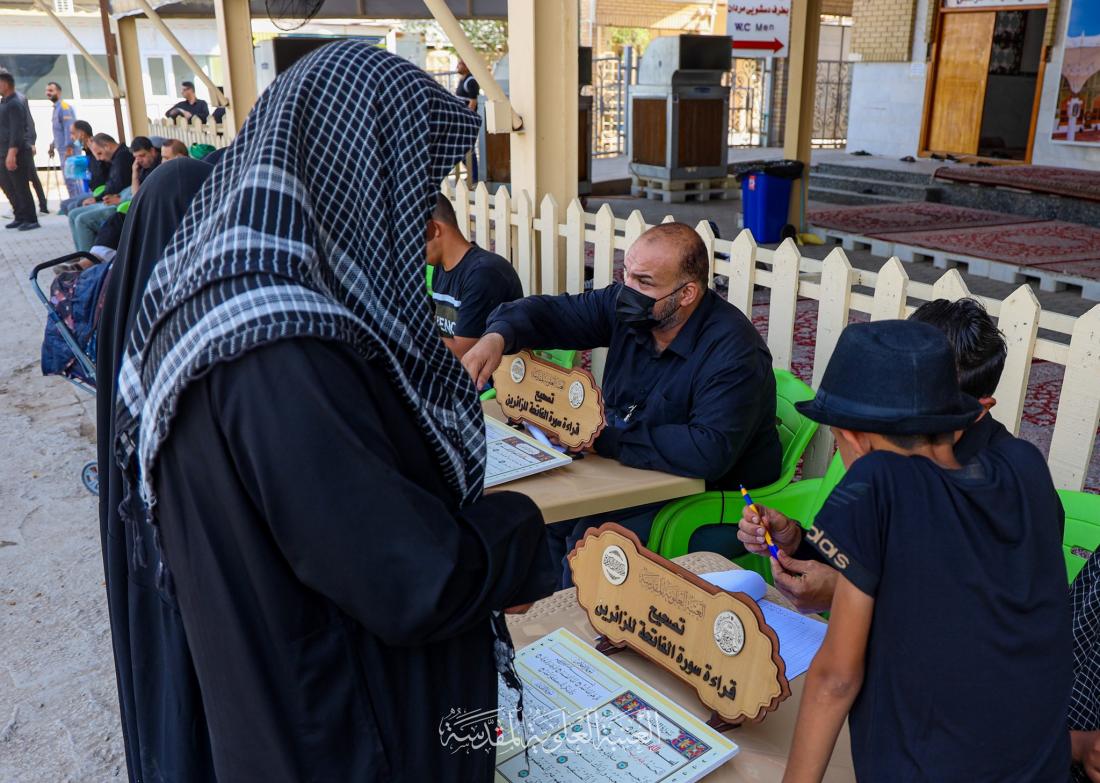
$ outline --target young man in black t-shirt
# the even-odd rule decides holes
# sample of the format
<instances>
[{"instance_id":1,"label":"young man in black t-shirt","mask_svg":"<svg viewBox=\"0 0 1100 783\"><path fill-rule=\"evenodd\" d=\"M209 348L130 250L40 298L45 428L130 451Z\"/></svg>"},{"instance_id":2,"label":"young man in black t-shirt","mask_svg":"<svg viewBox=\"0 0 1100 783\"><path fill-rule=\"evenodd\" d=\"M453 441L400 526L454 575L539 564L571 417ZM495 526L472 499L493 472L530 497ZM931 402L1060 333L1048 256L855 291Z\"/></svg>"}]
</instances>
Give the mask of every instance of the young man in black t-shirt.
<instances>
[{"instance_id":1,"label":"young man in black t-shirt","mask_svg":"<svg viewBox=\"0 0 1100 783\"><path fill-rule=\"evenodd\" d=\"M446 344L460 360L484 333L488 316L500 304L522 298L522 285L516 272L507 260L466 240L459 229L455 212L448 199L439 195L428 226L427 263L434 268L432 283L432 299L438 332Z\"/></svg>"},{"instance_id":2,"label":"young man in black t-shirt","mask_svg":"<svg viewBox=\"0 0 1100 783\"><path fill-rule=\"evenodd\" d=\"M808 673L784 781L820 781L845 718L849 720L854 766L859 781L1064 781L1070 768L1070 742L1064 724L1072 677L1069 611L1061 546L1063 513L1043 456L1031 443L1009 438L961 466L954 455L955 434L970 425L982 410L980 403L959 390L953 351L942 333L930 325L902 320L850 325L841 336L813 400L795 405L803 415L831 427L848 472L818 514L807 538L839 573L826 638Z\"/></svg>"}]
</instances>

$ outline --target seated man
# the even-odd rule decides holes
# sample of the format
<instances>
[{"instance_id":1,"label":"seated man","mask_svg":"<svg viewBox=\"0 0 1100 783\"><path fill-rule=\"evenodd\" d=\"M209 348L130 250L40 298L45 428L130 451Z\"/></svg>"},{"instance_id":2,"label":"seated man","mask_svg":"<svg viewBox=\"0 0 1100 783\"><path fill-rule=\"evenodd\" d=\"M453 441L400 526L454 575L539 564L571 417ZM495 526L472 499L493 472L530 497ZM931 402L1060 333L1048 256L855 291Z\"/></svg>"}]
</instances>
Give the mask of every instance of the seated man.
<instances>
[{"instance_id":1,"label":"seated man","mask_svg":"<svg viewBox=\"0 0 1100 783\"><path fill-rule=\"evenodd\" d=\"M506 354L521 349L609 347L603 382L607 426L594 443L595 452L626 465L705 479L708 488L728 490L765 485L779 477L782 451L776 428L776 390L771 354L746 315L708 288L709 260L705 245L691 227L673 222L650 228L626 252L624 283L580 295L535 296L502 306L490 317L485 336L464 356L463 363L481 388ZM613 520L633 529L645 543L654 516L662 504L649 505L551 526L552 554L562 558L589 527ZM571 582L568 564L563 562L563 585Z\"/></svg>"},{"instance_id":2,"label":"seated man","mask_svg":"<svg viewBox=\"0 0 1100 783\"><path fill-rule=\"evenodd\" d=\"M107 177L101 191L87 198L81 206L69 211L68 216L75 248L79 251L90 251L99 227L115 212L118 205L129 196L134 159L128 148L119 144L109 134L99 133L92 137L90 144L92 152L102 165L107 166Z\"/></svg>"},{"instance_id":3,"label":"seated man","mask_svg":"<svg viewBox=\"0 0 1100 783\"><path fill-rule=\"evenodd\" d=\"M964 431L954 446L955 457L962 465L970 462L981 452L989 448L997 448L1016 439L988 411L997 403L993 396L1005 364L1007 349L1004 339L993 320L977 300L966 298L955 301L941 299L925 302L908 319L930 324L944 333L954 350L961 390L982 403L983 410L977 421ZM771 560L775 586L804 614L829 610L838 575L803 538L801 525L773 509L765 509L759 506L771 529L773 541L779 548L779 558ZM760 520L750 508L746 508L739 526L738 537L750 552L767 556Z\"/></svg>"},{"instance_id":4,"label":"seated man","mask_svg":"<svg viewBox=\"0 0 1100 783\"><path fill-rule=\"evenodd\" d=\"M161 147L161 154L162 160L166 161L178 158L185 158L189 157L189 153L185 144L181 141L177 139L166 139Z\"/></svg>"},{"instance_id":5,"label":"seated man","mask_svg":"<svg viewBox=\"0 0 1100 783\"><path fill-rule=\"evenodd\" d=\"M73 155L84 155L87 159L87 176L89 189L93 192L106 183L108 167L102 165L91 152L90 143L94 133L91 125L87 121L77 120L71 125L70 132L74 150ZM81 193L75 196L62 200L59 213L65 216L70 210L82 205L89 197L87 193Z\"/></svg>"},{"instance_id":6,"label":"seated man","mask_svg":"<svg viewBox=\"0 0 1100 783\"><path fill-rule=\"evenodd\" d=\"M522 285L516 272L506 259L466 240L459 229L455 212L449 200L440 193L429 221L426 260L433 269L432 294L437 330L447 346L460 360L485 332L487 318L499 305L523 297Z\"/></svg>"},{"instance_id":7,"label":"seated man","mask_svg":"<svg viewBox=\"0 0 1100 783\"><path fill-rule=\"evenodd\" d=\"M136 196L143 181L161 162L159 150L148 137L138 136L133 139L130 148L134 158L131 175L130 198L123 201L116 207L116 211L99 227L92 245L90 252L106 261L112 260L118 247L126 214L132 198Z\"/></svg>"},{"instance_id":8,"label":"seated man","mask_svg":"<svg viewBox=\"0 0 1100 783\"><path fill-rule=\"evenodd\" d=\"M200 121L206 122L209 116L209 109L206 102L197 98L194 83L190 81L182 81L181 86L181 92L182 100L166 111L165 116L170 119L179 117L189 121L194 117L198 117Z\"/></svg>"}]
</instances>

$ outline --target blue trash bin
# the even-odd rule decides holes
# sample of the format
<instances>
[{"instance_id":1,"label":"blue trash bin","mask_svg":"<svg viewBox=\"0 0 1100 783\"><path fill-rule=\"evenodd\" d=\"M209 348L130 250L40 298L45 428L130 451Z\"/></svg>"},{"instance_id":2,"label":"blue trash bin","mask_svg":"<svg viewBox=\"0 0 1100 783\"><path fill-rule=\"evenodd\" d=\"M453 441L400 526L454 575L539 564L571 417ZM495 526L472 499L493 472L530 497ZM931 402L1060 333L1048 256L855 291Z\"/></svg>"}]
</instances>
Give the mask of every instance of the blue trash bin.
<instances>
[{"instance_id":1,"label":"blue trash bin","mask_svg":"<svg viewBox=\"0 0 1100 783\"><path fill-rule=\"evenodd\" d=\"M746 172L741 178L743 221L744 228L750 231L757 243L766 244L780 241L783 227L788 224L788 214L793 180L801 177L802 165L799 161L784 161Z\"/></svg>"}]
</instances>

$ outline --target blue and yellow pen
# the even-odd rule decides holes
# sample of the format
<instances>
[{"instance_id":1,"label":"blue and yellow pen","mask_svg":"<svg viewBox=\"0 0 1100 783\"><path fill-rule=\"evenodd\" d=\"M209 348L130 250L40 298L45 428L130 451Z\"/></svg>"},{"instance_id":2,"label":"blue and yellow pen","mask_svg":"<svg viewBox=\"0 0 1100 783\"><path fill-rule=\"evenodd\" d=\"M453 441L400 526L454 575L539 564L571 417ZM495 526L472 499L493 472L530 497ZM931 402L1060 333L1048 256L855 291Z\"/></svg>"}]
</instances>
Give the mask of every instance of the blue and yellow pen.
<instances>
[{"instance_id":1,"label":"blue and yellow pen","mask_svg":"<svg viewBox=\"0 0 1100 783\"><path fill-rule=\"evenodd\" d=\"M746 505L754 511L761 520L764 531L765 540L769 551L772 557L778 559L778 551L771 538L770 533L766 525L766 519L752 500L748 492L742 484L740 490Z\"/></svg>"}]
</instances>

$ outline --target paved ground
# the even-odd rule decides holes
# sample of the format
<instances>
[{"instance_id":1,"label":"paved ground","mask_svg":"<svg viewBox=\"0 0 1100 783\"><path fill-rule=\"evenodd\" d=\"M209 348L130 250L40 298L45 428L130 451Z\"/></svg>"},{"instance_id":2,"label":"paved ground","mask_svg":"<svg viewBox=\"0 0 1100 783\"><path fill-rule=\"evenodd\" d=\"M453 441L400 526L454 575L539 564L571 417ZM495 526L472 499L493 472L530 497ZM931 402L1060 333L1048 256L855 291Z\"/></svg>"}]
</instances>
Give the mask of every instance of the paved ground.
<instances>
[{"instance_id":1,"label":"paved ground","mask_svg":"<svg viewBox=\"0 0 1100 783\"><path fill-rule=\"evenodd\" d=\"M4 783L96 783L126 778L105 597L96 499L80 484L80 467L95 456L94 400L60 378L40 376L39 357L45 310L30 291L27 276L34 263L69 252L72 244L64 217L43 218L44 229L24 233L0 230L0 622L0 780ZM0 200L0 215L9 213Z\"/></svg>"}]
</instances>

